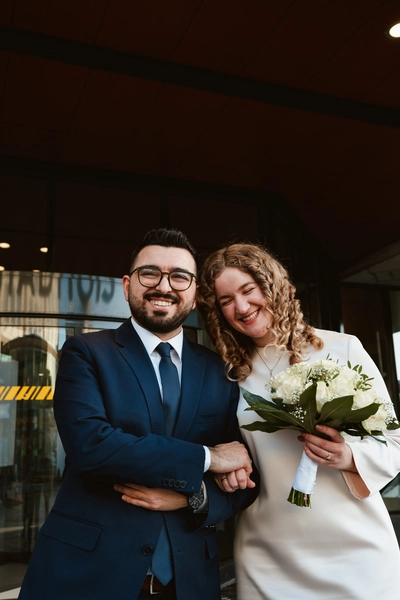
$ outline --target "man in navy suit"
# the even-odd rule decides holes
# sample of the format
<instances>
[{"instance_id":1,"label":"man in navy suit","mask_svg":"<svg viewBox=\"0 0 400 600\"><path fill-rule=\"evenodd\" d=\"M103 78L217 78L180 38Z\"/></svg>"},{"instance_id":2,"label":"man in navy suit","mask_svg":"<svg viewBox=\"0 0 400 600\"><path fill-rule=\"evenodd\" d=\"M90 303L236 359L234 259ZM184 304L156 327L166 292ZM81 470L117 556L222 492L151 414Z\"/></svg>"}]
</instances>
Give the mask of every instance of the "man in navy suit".
<instances>
[{"instance_id":1,"label":"man in navy suit","mask_svg":"<svg viewBox=\"0 0 400 600\"><path fill-rule=\"evenodd\" d=\"M239 441L236 414L239 386L227 379L220 356L205 347L191 342L183 336L182 324L195 306L197 264L195 252L186 237L179 231L162 229L149 232L138 249L133 253L130 274L123 277L123 290L133 316L118 328L71 337L64 344L58 371L54 400L55 417L66 455L66 465L61 486L53 507L39 533L20 593L19 600L132 600L156 596L160 600L220 600L217 523L231 517L254 500L258 490L250 479L252 465L245 446ZM157 543L165 533L172 566L171 578L155 575ZM174 384L165 383L160 365L161 351L157 344L168 341L171 355ZM225 494L216 483L214 473L237 472L237 492ZM178 392L172 433L167 434L169 417L163 410L177 379Z\"/></svg>"}]
</instances>

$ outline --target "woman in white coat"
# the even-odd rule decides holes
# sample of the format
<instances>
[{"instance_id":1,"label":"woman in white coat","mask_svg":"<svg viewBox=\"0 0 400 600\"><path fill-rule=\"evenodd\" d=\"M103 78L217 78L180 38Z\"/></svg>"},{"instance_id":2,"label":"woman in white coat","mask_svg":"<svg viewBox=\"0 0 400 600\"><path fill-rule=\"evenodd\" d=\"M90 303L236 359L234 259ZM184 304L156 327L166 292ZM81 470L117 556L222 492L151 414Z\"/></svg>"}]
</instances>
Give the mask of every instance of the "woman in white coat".
<instances>
[{"instance_id":1,"label":"woman in white coat","mask_svg":"<svg viewBox=\"0 0 400 600\"><path fill-rule=\"evenodd\" d=\"M400 429L385 432L386 446L369 436L362 438L343 435L330 427L321 427L322 437L286 429L272 433L241 430L261 477L261 488L257 500L239 516L235 539L234 552L238 600L398 600L400 593L400 551L392 523L379 491L400 472ZM342 365L362 365L363 372L373 379L373 385L396 417L386 386L378 369L357 338L350 335L315 329L305 322L295 290L284 267L262 247L254 244L233 244L215 252L206 259L201 272L198 305L210 337L226 363L228 377L239 381L241 386L254 394L268 398L265 383L273 376L295 363L330 358ZM301 508L286 501L303 451L319 466L311 508ZM245 425L257 419L242 396L238 409L239 424ZM235 472L219 476L220 485L227 493L236 489Z\"/></svg>"}]
</instances>

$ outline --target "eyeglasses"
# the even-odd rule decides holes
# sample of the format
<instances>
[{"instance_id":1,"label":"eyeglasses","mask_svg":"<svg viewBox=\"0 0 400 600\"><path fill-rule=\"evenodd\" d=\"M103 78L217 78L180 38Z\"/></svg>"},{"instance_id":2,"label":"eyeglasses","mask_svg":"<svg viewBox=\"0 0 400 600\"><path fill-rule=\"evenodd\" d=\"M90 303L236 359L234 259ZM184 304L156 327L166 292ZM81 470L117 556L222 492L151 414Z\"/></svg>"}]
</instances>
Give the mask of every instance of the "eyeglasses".
<instances>
[{"instance_id":1,"label":"eyeglasses","mask_svg":"<svg viewBox=\"0 0 400 600\"><path fill-rule=\"evenodd\" d=\"M171 289L178 291L185 291L191 286L193 279L197 279L195 275L185 270L174 270L170 272L162 272L158 267L153 267L141 266L143 267L138 267L131 271L130 276L137 271L139 283L143 286L149 288L157 287L165 275L167 278Z\"/></svg>"}]
</instances>

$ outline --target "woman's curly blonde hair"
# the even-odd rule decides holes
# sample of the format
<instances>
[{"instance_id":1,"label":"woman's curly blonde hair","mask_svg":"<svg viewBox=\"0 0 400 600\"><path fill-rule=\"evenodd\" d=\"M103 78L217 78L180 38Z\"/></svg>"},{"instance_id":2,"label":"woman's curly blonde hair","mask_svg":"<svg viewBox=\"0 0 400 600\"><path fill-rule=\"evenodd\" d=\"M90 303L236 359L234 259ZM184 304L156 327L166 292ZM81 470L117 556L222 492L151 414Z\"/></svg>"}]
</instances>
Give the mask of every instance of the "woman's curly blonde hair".
<instances>
[{"instance_id":1,"label":"woman's curly blonde hair","mask_svg":"<svg viewBox=\"0 0 400 600\"><path fill-rule=\"evenodd\" d=\"M278 350L290 352L290 365L305 360L306 351L309 344L320 350L323 346L323 340L314 334L314 328L305 322L299 300L295 298L296 289L291 283L287 272L283 265L278 261L260 245L244 243L234 243L214 252L206 258L200 272L197 303L200 313L204 320L206 330L217 350L225 362L229 379L242 380L249 376L252 370L252 356L255 346L251 338L233 329L226 320L216 298L215 287L215 279L228 267L237 268L251 275L260 288L266 300L266 308L271 314L273 319L270 331L274 337L273 345L277 346Z\"/></svg>"}]
</instances>

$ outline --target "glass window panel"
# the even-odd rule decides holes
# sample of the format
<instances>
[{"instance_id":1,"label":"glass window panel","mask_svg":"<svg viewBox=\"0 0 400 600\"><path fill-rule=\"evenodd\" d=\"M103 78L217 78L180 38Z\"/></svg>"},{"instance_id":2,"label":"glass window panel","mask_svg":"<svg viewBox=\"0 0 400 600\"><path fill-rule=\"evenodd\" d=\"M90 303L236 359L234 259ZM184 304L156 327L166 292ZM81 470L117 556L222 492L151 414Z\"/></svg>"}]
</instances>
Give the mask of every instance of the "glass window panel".
<instances>
[{"instance_id":1,"label":"glass window panel","mask_svg":"<svg viewBox=\"0 0 400 600\"><path fill-rule=\"evenodd\" d=\"M39 529L52 506L58 491L64 466L65 456L53 414L53 395L60 351L65 340L75 333L118 326L118 323L84 321L70 326L66 324L56 327L57 319L47 319L51 326L45 326L46 319L21 318L0 318L0 592L20 586Z\"/></svg>"},{"instance_id":2,"label":"glass window panel","mask_svg":"<svg viewBox=\"0 0 400 600\"><path fill-rule=\"evenodd\" d=\"M47 319L51 326L46 326L46 320L27 317L0 318L0 592L20 587L39 530L53 504L60 485L65 459L65 454L58 434L53 412L53 396L60 352L65 340L74 334L116 327L121 323L115 322L85 320L71 324L62 319ZM188 321L185 331L190 340L197 341L198 329Z\"/></svg>"}]
</instances>

